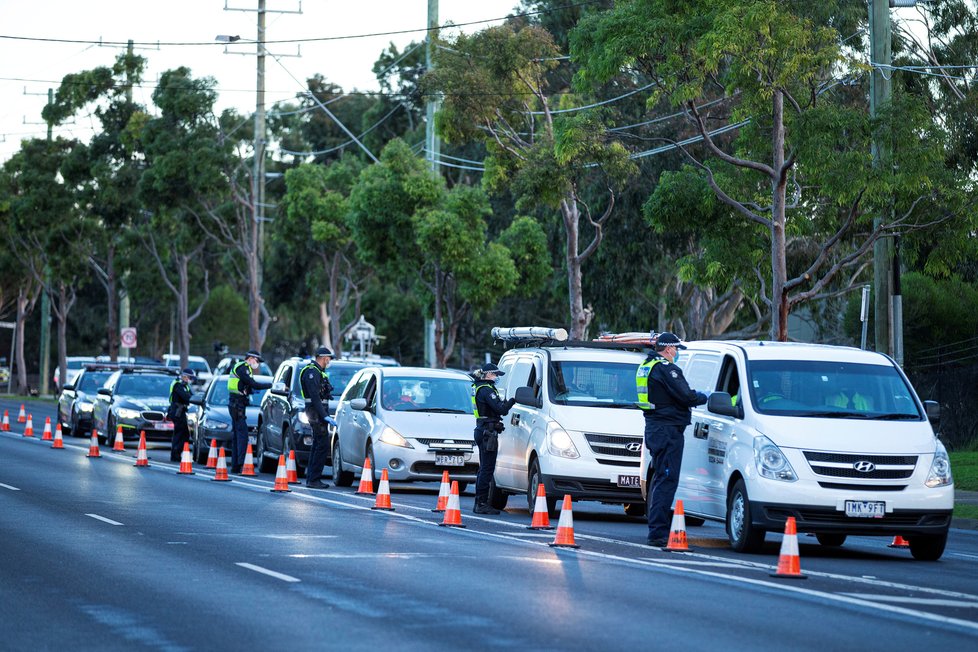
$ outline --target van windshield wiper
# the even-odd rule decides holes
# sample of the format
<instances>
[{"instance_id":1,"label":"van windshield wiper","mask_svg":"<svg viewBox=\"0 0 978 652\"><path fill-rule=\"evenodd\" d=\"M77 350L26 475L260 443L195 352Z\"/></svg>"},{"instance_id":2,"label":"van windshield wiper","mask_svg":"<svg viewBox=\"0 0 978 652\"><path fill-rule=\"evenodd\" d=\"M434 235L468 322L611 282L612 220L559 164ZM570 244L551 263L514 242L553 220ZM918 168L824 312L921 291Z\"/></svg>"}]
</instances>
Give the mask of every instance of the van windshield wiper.
<instances>
[{"instance_id":1,"label":"van windshield wiper","mask_svg":"<svg viewBox=\"0 0 978 652\"><path fill-rule=\"evenodd\" d=\"M413 409L403 410L405 412L425 412L440 413L463 414L468 413L464 410L448 408L411 408Z\"/></svg>"},{"instance_id":2,"label":"van windshield wiper","mask_svg":"<svg viewBox=\"0 0 978 652\"><path fill-rule=\"evenodd\" d=\"M797 414L796 416L826 418L849 418L866 419L870 417L867 414L858 412L844 411L832 410L834 411L802 412Z\"/></svg>"},{"instance_id":3,"label":"van windshield wiper","mask_svg":"<svg viewBox=\"0 0 978 652\"><path fill-rule=\"evenodd\" d=\"M901 413L883 413L885 414L873 415L872 419L887 420L919 420L920 418L919 414Z\"/></svg>"}]
</instances>

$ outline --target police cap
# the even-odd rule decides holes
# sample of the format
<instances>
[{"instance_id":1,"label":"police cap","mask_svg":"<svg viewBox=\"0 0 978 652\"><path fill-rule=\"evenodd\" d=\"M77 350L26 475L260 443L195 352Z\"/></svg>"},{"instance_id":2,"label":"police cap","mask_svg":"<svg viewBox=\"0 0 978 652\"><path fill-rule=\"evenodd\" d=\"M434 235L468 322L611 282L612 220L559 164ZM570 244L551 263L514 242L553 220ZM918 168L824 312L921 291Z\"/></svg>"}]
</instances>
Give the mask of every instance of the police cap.
<instances>
[{"instance_id":1,"label":"police cap","mask_svg":"<svg viewBox=\"0 0 978 652\"><path fill-rule=\"evenodd\" d=\"M181 372L181 376L186 376L192 379L196 378L196 374L194 370L190 368L184 368Z\"/></svg>"},{"instance_id":2,"label":"police cap","mask_svg":"<svg viewBox=\"0 0 978 652\"><path fill-rule=\"evenodd\" d=\"M505 372L500 371L498 366L492 363L485 363L480 369L480 371L483 376L490 373L494 373L498 377L505 375Z\"/></svg>"},{"instance_id":3,"label":"police cap","mask_svg":"<svg viewBox=\"0 0 978 652\"><path fill-rule=\"evenodd\" d=\"M674 346L679 349L686 349L687 347L683 344L681 342L680 338L673 333L669 332L664 332L659 334L656 343L657 348L664 348L668 346Z\"/></svg>"},{"instance_id":4,"label":"police cap","mask_svg":"<svg viewBox=\"0 0 978 652\"><path fill-rule=\"evenodd\" d=\"M260 352L256 350L250 350L245 354L245 358L254 357L259 362L265 362Z\"/></svg>"},{"instance_id":5,"label":"police cap","mask_svg":"<svg viewBox=\"0 0 978 652\"><path fill-rule=\"evenodd\" d=\"M320 346L316 348L315 353L315 358L326 356L333 357L333 352L328 347L324 346Z\"/></svg>"}]
</instances>

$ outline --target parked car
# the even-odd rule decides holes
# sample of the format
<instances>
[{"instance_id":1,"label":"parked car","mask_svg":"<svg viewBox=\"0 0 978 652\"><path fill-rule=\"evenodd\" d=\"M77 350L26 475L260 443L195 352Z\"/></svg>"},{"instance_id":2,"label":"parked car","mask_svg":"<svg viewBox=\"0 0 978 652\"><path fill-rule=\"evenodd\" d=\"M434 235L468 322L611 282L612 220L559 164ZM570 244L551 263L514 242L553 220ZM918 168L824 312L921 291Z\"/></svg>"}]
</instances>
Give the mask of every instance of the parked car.
<instances>
[{"instance_id":1,"label":"parked car","mask_svg":"<svg viewBox=\"0 0 978 652\"><path fill-rule=\"evenodd\" d=\"M66 384L73 384L76 377L82 370L85 364L96 362L96 358L92 356L68 356L66 359ZM55 368L53 378L53 382L55 387L60 389L59 385L60 381L60 365Z\"/></svg>"},{"instance_id":2,"label":"parked car","mask_svg":"<svg viewBox=\"0 0 978 652\"><path fill-rule=\"evenodd\" d=\"M196 462L205 463L208 456L211 441L215 440L218 447L224 446L226 453L230 454L232 434L230 414L228 410L229 394L227 385L228 375L216 376L204 392L195 394L191 400L195 408L188 412L188 423L191 435L191 443L193 455ZM260 403L267 390L260 390L251 396L251 405L245 409L248 427L249 443L256 444L257 427ZM271 376L255 376L255 380L265 383L271 382Z\"/></svg>"},{"instance_id":3,"label":"parked car","mask_svg":"<svg viewBox=\"0 0 978 652\"><path fill-rule=\"evenodd\" d=\"M341 359L360 363L367 366L400 366L400 364L396 359L389 357L372 354L361 356L356 352L348 352L344 351Z\"/></svg>"},{"instance_id":4,"label":"parked car","mask_svg":"<svg viewBox=\"0 0 978 652\"><path fill-rule=\"evenodd\" d=\"M677 494L687 514L725 523L731 546L739 552L760 551L767 531L783 532L787 516L795 517L798 532L813 533L823 546L841 546L849 535L901 536L907 539L914 559L936 560L944 553L954 505L954 488L948 455L929 422L940 417L938 403L920 400L899 365L883 354L851 348L791 342L690 342L679 363L691 387L713 392L706 405L692 409L692 424L686 428L682 468ZM642 480L649 483L649 456L643 448Z\"/></svg>"},{"instance_id":5,"label":"parked car","mask_svg":"<svg viewBox=\"0 0 978 652\"><path fill-rule=\"evenodd\" d=\"M164 419L169 403L170 384L177 378L177 370L164 367L130 367L126 366L112 373L102 388L98 389L93 412L94 429L101 442L106 443L114 441L117 426L122 426L124 439L139 439L140 431L144 431L148 440L169 441L172 437L173 423Z\"/></svg>"},{"instance_id":6,"label":"parked car","mask_svg":"<svg viewBox=\"0 0 978 652\"><path fill-rule=\"evenodd\" d=\"M244 360L243 354L236 354L231 356L223 358L213 370L213 375L229 375L232 367L238 362ZM261 375L272 376L272 372L270 366L265 362L260 362L256 374Z\"/></svg>"},{"instance_id":7,"label":"parked car","mask_svg":"<svg viewBox=\"0 0 978 652\"><path fill-rule=\"evenodd\" d=\"M475 418L471 406L471 378L464 373L448 370L407 367L368 367L359 371L343 393L336 411L337 428L333 434L331 447L334 483L338 486L349 486L363 469L365 459L369 458L375 481L379 479L382 470L386 469L390 480L405 481L440 481L443 471L449 471L453 480L458 480L460 492L471 482L475 481L479 466L478 451L474 441Z\"/></svg>"},{"instance_id":8,"label":"parked car","mask_svg":"<svg viewBox=\"0 0 978 652\"><path fill-rule=\"evenodd\" d=\"M312 440L312 431L304 411L305 404L299 381L299 372L310 360L294 356L283 362L276 372L271 390L267 392L261 402L256 447L256 464L265 472L273 470L279 455L294 449L298 469L304 469L307 464ZM338 360L333 360L327 370L334 392L334 398L329 404L330 414L335 413L338 397L358 370L364 367L360 364Z\"/></svg>"},{"instance_id":9,"label":"parked car","mask_svg":"<svg viewBox=\"0 0 978 652\"><path fill-rule=\"evenodd\" d=\"M188 366L195 372L196 376L195 385L206 386L214 377L209 364L206 359L200 356L188 356ZM163 358L165 366L182 370L179 355L165 354Z\"/></svg>"},{"instance_id":10,"label":"parked car","mask_svg":"<svg viewBox=\"0 0 978 652\"><path fill-rule=\"evenodd\" d=\"M63 431L66 435L85 436L89 434L93 428L93 411L98 391L118 367L114 365L105 365L95 363L86 365L75 378L73 383L66 384L59 395L58 406L58 420L61 424Z\"/></svg>"}]
</instances>

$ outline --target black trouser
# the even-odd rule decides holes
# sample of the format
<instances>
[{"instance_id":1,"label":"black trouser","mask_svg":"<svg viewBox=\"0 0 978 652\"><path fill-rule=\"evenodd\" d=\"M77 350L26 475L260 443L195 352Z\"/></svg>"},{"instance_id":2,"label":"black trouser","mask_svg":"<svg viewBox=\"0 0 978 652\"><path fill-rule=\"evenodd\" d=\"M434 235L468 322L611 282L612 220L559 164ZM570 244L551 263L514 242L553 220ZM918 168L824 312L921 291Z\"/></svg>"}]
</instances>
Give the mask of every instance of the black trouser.
<instances>
[{"instance_id":1,"label":"black trouser","mask_svg":"<svg viewBox=\"0 0 978 652\"><path fill-rule=\"evenodd\" d=\"M318 413L306 411L312 431L312 441L308 463L306 470L306 483L309 484L322 478L323 470L329 454L329 439L327 423L321 419Z\"/></svg>"},{"instance_id":2,"label":"black trouser","mask_svg":"<svg viewBox=\"0 0 978 652\"><path fill-rule=\"evenodd\" d=\"M171 461L176 462L180 461L181 454L185 443L189 443L189 429L186 415L171 418L174 426L173 433L171 440L171 448L170 455Z\"/></svg>"},{"instance_id":3,"label":"black trouser","mask_svg":"<svg viewBox=\"0 0 978 652\"><path fill-rule=\"evenodd\" d=\"M480 464L477 477L475 490L476 498L476 504L487 501L490 488L490 483L493 477L498 450L498 438L494 423L490 422L484 426L478 424L474 432L475 441L478 447L480 458ZM496 440L496 445L493 451L486 451L486 430L492 435L491 439Z\"/></svg>"},{"instance_id":4,"label":"black trouser","mask_svg":"<svg viewBox=\"0 0 978 652\"><path fill-rule=\"evenodd\" d=\"M659 424L646 417L645 428L645 443L652 457L651 462L653 470L652 486L649 488L648 535L649 540L666 539L669 534L673 504L679 481L684 445L685 425Z\"/></svg>"},{"instance_id":5,"label":"black trouser","mask_svg":"<svg viewBox=\"0 0 978 652\"><path fill-rule=\"evenodd\" d=\"M228 409L232 422L232 435L231 439L232 449L232 472L241 472L243 465L248 443L248 433L246 413L246 408L247 404L238 399L232 397L229 403Z\"/></svg>"}]
</instances>

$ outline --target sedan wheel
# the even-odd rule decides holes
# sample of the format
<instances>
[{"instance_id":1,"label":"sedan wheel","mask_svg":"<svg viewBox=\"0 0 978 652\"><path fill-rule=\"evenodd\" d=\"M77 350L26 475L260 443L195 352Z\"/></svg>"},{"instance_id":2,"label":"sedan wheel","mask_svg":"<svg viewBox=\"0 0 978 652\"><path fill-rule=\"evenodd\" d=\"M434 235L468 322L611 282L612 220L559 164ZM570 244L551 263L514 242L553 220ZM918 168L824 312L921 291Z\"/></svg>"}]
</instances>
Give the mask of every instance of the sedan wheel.
<instances>
[{"instance_id":1,"label":"sedan wheel","mask_svg":"<svg viewBox=\"0 0 978 652\"><path fill-rule=\"evenodd\" d=\"M341 455L340 444L338 436L334 436L332 443L332 476L335 485L339 487L348 487L352 485L354 478L354 474L350 471L344 470Z\"/></svg>"},{"instance_id":2,"label":"sedan wheel","mask_svg":"<svg viewBox=\"0 0 978 652\"><path fill-rule=\"evenodd\" d=\"M373 450L372 443L368 442L366 450L366 457L370 462L373 488L376 492L379 486L380 474L377 469Z\"/></svg>"},{"instance_id":3,"label":"sedan wheel","mask_svg":"<svg viewBox=\"0 0 978 652\"><path fill-rule=\"evenodd\" d=\"M256 437L256 446L257 450L255 460L257 467L257 471L261 473L269 473L273 470L274 466L272 462L268 460L265 454L264 435L264 429L263 424L259 424L259 425Z\"/></svg>"}]
</instances>

